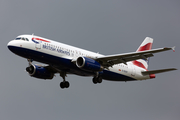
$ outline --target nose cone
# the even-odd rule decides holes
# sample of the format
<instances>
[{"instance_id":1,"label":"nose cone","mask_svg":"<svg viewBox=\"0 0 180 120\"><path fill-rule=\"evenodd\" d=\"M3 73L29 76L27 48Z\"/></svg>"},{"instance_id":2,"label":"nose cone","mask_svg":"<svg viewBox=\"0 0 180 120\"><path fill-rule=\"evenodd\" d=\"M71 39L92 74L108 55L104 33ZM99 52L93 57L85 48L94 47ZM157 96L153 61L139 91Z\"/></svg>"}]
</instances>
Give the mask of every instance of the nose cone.
<instances>
[{"instance_id":1,"label":"nose cone","mask_svg":"<svg viewBox=\"0 0 180 120\"><path fill-rule=\"evenodd\" d=\"M13 53L20 56L24 57L26 55L26 51L24 51L22 47L21 48L22 42L21 41L13 40L11 41L7 44L8 49Z\"/></svg>"},{"instance_id":2,"label":"nose cone","mask_svg":"<svg viewBox=\"0 0 180 120\"><path fill-rule=\"evenodd\" d=\"M12 41L10 41L7 45L7 47L12 45Z\"/></svg>"},{"instance_id":3,"label":"nose cone","mask_svg":"<svg viewBox=\"0 0 180 120\"><path fill-rule=\"evenodd\" d=\"M14 47L13 41L10 41L7 45L8 49L11 51L13 51L13 45Z\"/></svg>"},{"instance_id":4,"label":"nose cone","mask_svg":"<svg viewBox=\"0 0 180 120\"><path fill-rule=\"evenodd\" d=\"M15 53L17 53L17 50L20 50L18 49L20 45L19 41L13 40L11 41L7 44L8 49L12 52Z\"/></svg>"}]
</instances>

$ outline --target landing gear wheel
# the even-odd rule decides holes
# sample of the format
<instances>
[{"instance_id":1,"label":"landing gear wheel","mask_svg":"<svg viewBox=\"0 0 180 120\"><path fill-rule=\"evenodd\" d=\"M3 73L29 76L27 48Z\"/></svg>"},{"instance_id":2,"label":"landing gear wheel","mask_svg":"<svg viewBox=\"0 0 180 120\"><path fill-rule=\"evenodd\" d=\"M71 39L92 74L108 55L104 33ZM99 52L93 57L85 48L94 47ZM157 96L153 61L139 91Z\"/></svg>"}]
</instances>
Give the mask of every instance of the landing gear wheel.
<instances>
[{"instance_id":1,"label":"landing gear wheel","mask_svg":"<svg viewBox=\"0 0 180 120\"><path fill-rule=\"evenodd\" d=\"M70 85L68 81L66 81L64 82L65 88L69 88Z\"/></svg>"},{"instance_id":2,"label":"landing gear wheel","mask_svg":"<svg viewBox=\"0 0 180 120\"><path fill-rule=\"evenodd\" d=\"M98 83L102 83L102 77L98 77L97 80Z\"/></svg>"},{"instance_id":3,"label":"landing gear wheel","mask_svg":"<svg viewBox=\"0 0 180 120\"><path fill-rule=\"evenodd\" d=\"M66 75L66 71L62 71L61 70L60 75L63 79L63 82L60 83L60 86L63 90L65 88L69 88L70 85L68 81L65 80Z\"/></svg>"},{"instance_id":4,"label":"landing gear wheel","mask_svg":"<svg viewBox=\"0 0 180 120\"><path fill-rule=\"evenodd\" d=\"M65 88L64 83L65 82L61 82L60 85L60 86L63 90Z\"/></svg>"},{"instance_id":5,"label":"landing gear wheel","mask_svg":"<svg viewBox=\"0 0 180 120\"><path fill-rule=\"evenodd\" d=\"M92 80L94 84L97 84L97 81L95 77L92 79Z\"/></svg>"},{"instance_id":6,"label":"landing gear wheel","mask_svg":"<svg viewBox=\"0 0 180 120\"><path fill-rule=\"evenodd\" d=\"M70 85L68 81L65 81L60 83L60 86L63 90L65 88L69 88Z\"/></svg>"},{"instance_id":7,"label":"landing gear wheel","mask_svg":"<svg viewBox=\"0 0 180 120\"><path fill-rule=\"evenodd\" d=\"M99 77L94 77L92 80L94 84L101 83L102 83L102 77L98 76Z\"/></svg>"}]
</instances>

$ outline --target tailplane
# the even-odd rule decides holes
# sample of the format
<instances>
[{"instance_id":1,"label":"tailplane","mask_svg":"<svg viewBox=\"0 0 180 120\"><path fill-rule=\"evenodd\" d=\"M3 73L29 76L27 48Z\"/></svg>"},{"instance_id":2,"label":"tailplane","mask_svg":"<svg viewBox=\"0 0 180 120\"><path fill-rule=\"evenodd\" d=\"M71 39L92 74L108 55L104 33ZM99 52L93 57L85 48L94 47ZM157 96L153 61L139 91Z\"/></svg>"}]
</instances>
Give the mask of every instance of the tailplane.
<instances>
[{"instance_id":1,"label":"tailplane","mask_svg":"<svg viewBox=\"0 0 180 120\"><path fill-rule=\"evenodd\" d=\"M143 74L141 75L147 76L145 75L149 75L150 79L157 77L154 75L156 74L166 72L173 71L174 70L178 70L175 68L170 68L168 69L164 69L156 70L146 71L140 72Z\"/></svg>"},{"instance_id":2,"label":"tailplane","mask_svg":"<svg viewBox=\"0 0 180 120\"><path fill-rule=\"evenodd\" d=\"M149 50L151 50L153 42L153 39L149 37L146 37L142 43L139 47L136 52L144 51ZM148 69L149 58L145 59L141 59L133 61L132 62L133 64L146 70Z\"/></svg>"},{"instance_id":3,"label":"tailplane","mask_svg":"<svg viewBox=\"0 0 180 120\"><path fill-rule=\"evenodd\" d=\"M148 75L161 73L170 71L177 70L176 68L170 68L168 69L162 69L158 70L144 71L141 73L144 75Z\"/></svg>"}]
</instances>

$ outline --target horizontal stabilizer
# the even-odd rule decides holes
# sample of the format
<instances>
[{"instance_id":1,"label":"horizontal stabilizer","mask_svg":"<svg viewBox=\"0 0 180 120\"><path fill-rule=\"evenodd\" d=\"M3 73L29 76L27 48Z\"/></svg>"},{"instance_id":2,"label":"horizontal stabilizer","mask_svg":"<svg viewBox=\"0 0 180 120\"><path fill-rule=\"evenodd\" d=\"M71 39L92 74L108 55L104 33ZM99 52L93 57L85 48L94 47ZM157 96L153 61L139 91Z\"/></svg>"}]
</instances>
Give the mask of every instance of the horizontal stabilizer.
<instances>
[{"instance_id":1,"label":"horizontal stabilizer","mask_svg":"<svg viewBox=\"0 0 180 120\"><path fill-rule=\"evenodd\" d=\"M165 69L157 70L147 71L143 71L142 74L145 75L155 74L160 73L166 72L170 71L177 70L176 68L171 68L169 69Z\"/></svg>"}]
</instances>

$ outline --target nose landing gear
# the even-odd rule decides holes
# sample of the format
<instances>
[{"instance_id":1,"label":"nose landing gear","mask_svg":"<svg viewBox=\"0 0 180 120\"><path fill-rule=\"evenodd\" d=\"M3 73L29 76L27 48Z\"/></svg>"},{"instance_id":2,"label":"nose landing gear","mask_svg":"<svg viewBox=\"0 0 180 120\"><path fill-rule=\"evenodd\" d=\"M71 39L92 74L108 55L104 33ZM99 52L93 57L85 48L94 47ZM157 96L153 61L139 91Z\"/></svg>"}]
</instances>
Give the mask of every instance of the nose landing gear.
<instances>
[{"instance_id":1,"label":"nose landing gear","mask_svg":"<svg viewBox=\"0 0 180 120\"><path fill-rule=\"evenodd\" d=\"M98 72L96 72L92 80L92 82L95 83L93 84L102 83L102 77L100 73Z\"/></svg>"},{"instance_id":2,"label":"nose landing gear","mask_svg":"<svg viewBox=\"0 0 180 120\"><path fill-rule=\"evenodd\" d=\"M60 83L60 86L63 90L65 88L69 88L70 85L68 81L64 81Z\"/></svg>"}]
</instances>

